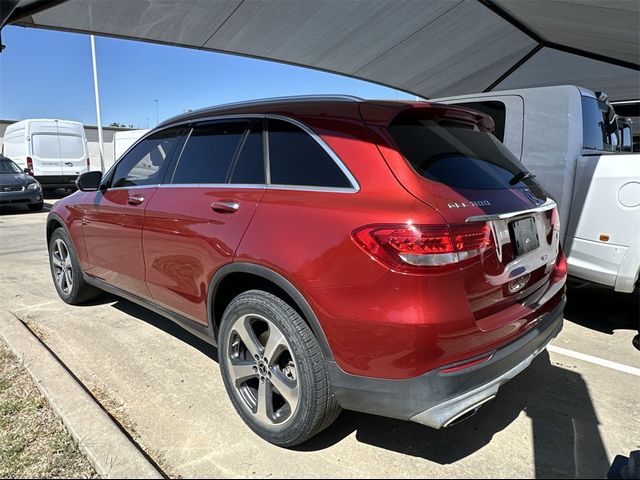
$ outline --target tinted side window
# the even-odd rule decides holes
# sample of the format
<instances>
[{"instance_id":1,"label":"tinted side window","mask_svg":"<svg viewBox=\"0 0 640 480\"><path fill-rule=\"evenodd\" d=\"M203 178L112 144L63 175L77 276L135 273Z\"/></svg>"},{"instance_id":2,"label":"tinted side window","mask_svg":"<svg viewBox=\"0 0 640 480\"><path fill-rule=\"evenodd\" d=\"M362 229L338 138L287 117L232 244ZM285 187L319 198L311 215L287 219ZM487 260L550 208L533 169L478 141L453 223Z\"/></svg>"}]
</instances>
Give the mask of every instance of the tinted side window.
<instances>
[{"instance_id":1,"label":"tinted side window","mask_svg":"<svg viewBox=\"0 0 640 480\"><path fill-rule=\"evenodd\" d=\"M175 127L158 132L141 141L118 162L113 175L112 187L121 187L159 184L162 179L162 167L173 149L177 141L177 136L181 128Z\"/></svg>"},{"instance_id":2,"label":"tinted side window","mask_svg":"<svg viewBox=\"0 0 640 480\"><path fill-rule=\"evenodd\" d=\"M265 175L263 151L262 121L253 121L249 131L243 140L240 153L230 172L230 182L236 184L265 184Z\"/></svg>"},{"instance_id":3,"label":"tinted side window","mask_svg":"<svg viewBox=\"0 0 640 480\"><path fill-rule=\"evenodd\" d=\"M349 188L353 186L335 162L316 140L300 128L288 122L268 119L269 137L269 156L271 179L271 184Z\"/></svg>"},{"instance_id":4,"label":"tinted side window","mask_svg":"<svg viewBox=\"0 0 640 480\"><path fill-rule=\"evenodd\" d=\"M491 116L495 124L495 136L502 142L504 142L505 121L506 113L506 109L504 103L497 101L486 101L484 102L471 102L455 104L457 105L476 110Z\"/></svg>"},{"instance_id":5,"label":"tinted side window","mask_svg":"<svg viewBox=\"0 0 640 480\"><path fill-rule=\"evenodd\" d=\"M183 149L174 172L172 183L177 184L191 184L226 183L229 171L243 137L249 125L249 121L234 121L230 122L219 122L197 125L192 130Z\"/></svg>"}]
</instances>

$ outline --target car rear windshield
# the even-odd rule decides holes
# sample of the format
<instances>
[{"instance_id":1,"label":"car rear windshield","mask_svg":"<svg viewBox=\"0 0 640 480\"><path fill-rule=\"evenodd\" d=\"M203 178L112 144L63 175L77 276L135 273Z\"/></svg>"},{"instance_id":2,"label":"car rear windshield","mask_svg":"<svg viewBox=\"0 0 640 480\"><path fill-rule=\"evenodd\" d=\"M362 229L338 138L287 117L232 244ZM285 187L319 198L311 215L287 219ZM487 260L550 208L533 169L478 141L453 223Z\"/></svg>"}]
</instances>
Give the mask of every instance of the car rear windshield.
<instances>
[{"instance_id":1,"label":"car rear windshield","mask_svg":"<svg viewBox=\"0 0 640 480\"><path fill-rule=\"evenodd\" d=\"M59 160L83 158L85 154L84 147L84 138L74 135L47 133L32 134L33 153L36 157L44 159L54 159Z\"/></svg>"},{"instance_id":2,"label":"car rear windshield","mask_svg":"<svg viewBox=\"0 0 640 480\"><path fill-rule=\"evenodd\" d=\"M33 155L42 159L53 159L60 160L60 147L58 141L58 135L54 134L32 134Z\"/></svg>"},{"instance_id":3,"label":"car rear windshield","mask_svg":"<svg viewBox=\"0 0 640 480\"><path fill-rule=\"evenodd\" d=\"M84 140L82 137L73 135L59 135L60 153L61 159L76 159L85 157L84 146Z\"/></svg>"},{"instance_id":4,"label":"car rear windshield","mask_svg":"<svg viewBox=\"0 0 640 480\"><path fill-rule=\"evenodd\" d=\"M474 123L450 118L419 118L412 111L407 114L400 114L390 125L389 130L400 151L418 174L430 180L442 183L453 188L478 190L493 189L525 188L531 186L531 181L527 179L516 181L528 171L507 148L490 133Z\"/></svg>"}]
</instances>

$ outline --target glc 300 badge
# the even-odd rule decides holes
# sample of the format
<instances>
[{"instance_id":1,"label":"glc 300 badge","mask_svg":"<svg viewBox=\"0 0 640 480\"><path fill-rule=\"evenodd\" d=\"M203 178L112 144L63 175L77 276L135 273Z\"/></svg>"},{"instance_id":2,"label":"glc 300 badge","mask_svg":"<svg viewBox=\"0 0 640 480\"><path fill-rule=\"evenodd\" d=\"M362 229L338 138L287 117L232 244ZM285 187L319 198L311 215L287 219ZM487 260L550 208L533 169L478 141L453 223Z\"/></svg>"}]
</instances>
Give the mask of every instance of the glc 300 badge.
<instances>
[{"instance_id":1,"label":"glc 300 badge","mask_svg":"<svg viewBox=\"0 0 640 480\"><path fill-rule=\"evenodd\" d=\"M462 208L477 207L490 206L491 202L487 200L477 200L479 201L458 202L454 202L448 203L448 208Z\"/></svg>"}]
</instances>

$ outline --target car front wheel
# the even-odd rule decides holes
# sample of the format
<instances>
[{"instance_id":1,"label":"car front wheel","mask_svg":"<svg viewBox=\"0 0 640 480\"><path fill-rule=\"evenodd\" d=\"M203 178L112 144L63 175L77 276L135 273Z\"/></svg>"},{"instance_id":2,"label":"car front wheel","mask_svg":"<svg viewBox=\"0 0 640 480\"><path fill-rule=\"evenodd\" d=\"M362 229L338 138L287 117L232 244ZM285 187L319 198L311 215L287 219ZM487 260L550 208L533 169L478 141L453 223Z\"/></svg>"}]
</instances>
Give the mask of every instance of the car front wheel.
<instances>
[{"instance_id":1,"label":"car front wheel","mask_svg":"<svg viewBox=\"0 0 640 480\"><path fill-rule=\"evenodd\" d=\"M234 406L247 425L262 438L274 444L287 447L300 444L333 423L340 412L340 408L330 390L325 359L315 336L302 317L283 300L268 292L257 290L251 290L237 296L226 309L222 319L219 338L220 366L225 386Z\"/></svg>"}]
</instances>

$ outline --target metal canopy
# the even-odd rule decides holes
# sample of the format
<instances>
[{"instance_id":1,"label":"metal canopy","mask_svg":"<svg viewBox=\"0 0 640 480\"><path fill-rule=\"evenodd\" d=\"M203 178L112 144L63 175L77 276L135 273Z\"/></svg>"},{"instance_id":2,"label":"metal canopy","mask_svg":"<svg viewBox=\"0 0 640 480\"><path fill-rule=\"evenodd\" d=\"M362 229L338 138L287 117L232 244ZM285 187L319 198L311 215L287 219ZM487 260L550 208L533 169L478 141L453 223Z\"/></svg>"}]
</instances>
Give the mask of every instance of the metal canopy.
<instances>
[{"instance_id":1,"label":"metal canopy","mask_svg":"<svg viewBox=\"0 0 640 480\"><path fill-rule=\"evenodd\" d=\"M612 100L640 99L640 2L636 0L444 0L189 0L185 1L165 0L1 0L0 23L104 35L248 56L314 68L371 81L429 98L542 85L575 84L595 91L604 90Z\"/></svg>"}]
</instances>

